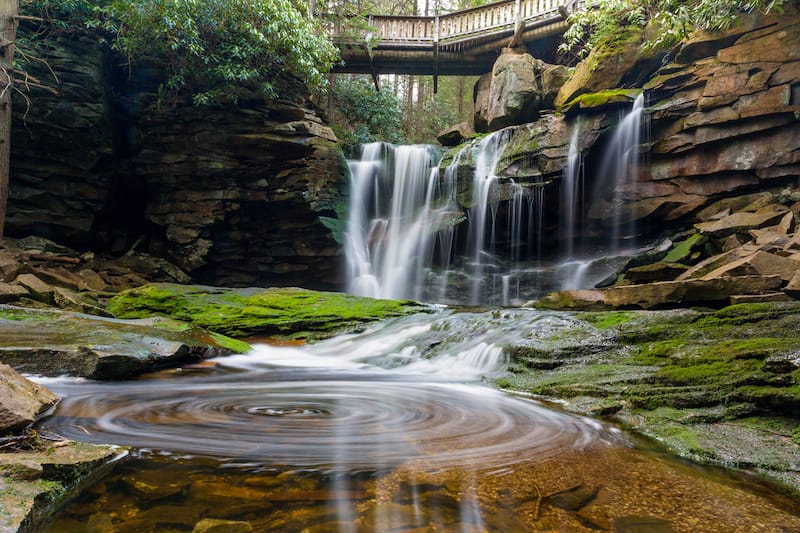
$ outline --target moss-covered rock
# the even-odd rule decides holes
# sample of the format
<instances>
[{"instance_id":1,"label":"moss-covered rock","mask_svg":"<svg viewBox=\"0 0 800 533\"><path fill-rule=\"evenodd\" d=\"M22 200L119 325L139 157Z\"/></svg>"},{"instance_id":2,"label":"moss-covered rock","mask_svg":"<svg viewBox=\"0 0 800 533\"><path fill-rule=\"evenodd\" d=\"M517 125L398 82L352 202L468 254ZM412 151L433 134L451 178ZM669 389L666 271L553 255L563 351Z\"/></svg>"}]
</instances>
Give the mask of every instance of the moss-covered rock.
<instances>
[{"instance_id":1,"label":"moss-covered rock","mask_svg":"<svg viewBox=\"0 0 800 533\"><path fill-rule=\"evenodd\" d=\"M30 449L16 453L0 453L0 531L37 531L42 524L82 491L108 472L112 463L126 454L125 450L115 447L94 445L64 441L33 443Z\"/></svg>"},{"instance_id":2,"label":"moss-covered rock","mask_svg":"<svg viewBox=\"0 0 800 533\"><path fill-rule=\"evenodd\" d=\"M695 460L754 470L800 492L800 448L796 441L800 428L800 303L739 304L716 311L681 310L650 312L626 311L576 313L579 320L566 341L563 332L555 339L539 340L536 347L509 347L507 351L512 357L511 373L497 381L503 387L561 400L568 410L611 418L662 442L681 455Z\"/></svg>"},{"instance_id":3,"label":"moss-covered rock","mask_svg":"<svg viewBox=\"0 0 800 533\"><path fill-rule=\"evenodd\" d=\"M586 93L578 96L562 106L559 110L564 113L569 113L575 111L599 110L611 107L633 103L641 93L641 89L612 89L593 93Z\"/></svg>"},{"instance_id":4,"label":"moss-covered rock","mask_svg":"<svg viewBox=\"0 0 800 533\"><path fill-rule=\"evenodd\" d=\"M120 379L153 369L214 356L245 352L251 348L248 344L186 323L167 318L154 318L143 320L118 320L53 310L39 310L0 306L0 360L22 372L49 375L68 374L103 379Z\"/></svg>"},{"instance_id":5,"label":"moss-covered rock","mask_svg":"<svg viewBox=\"0 0 800 533\"><path fill-rule=\"evenodd\" d=\"M415 302L364 298L341 293L321 292L297 288L252 288L238 289L170 284L151 284L117 294L108 304L108 310L121 318L140 318L156 316L169 316L217 332L236 337L255 335L274 335L319 338L356 327L367 322L423 311L429 309Z\"/></svg>"}]
</instances>

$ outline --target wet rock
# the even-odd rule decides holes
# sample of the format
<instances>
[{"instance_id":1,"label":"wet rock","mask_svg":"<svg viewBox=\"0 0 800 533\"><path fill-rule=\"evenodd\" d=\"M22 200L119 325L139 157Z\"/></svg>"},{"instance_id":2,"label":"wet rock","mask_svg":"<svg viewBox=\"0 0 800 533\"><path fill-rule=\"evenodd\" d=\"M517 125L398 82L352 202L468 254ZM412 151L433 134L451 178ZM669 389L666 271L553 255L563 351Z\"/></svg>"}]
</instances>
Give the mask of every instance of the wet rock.
<instances>
[{"instance_id":1,"label":"wet rock","mask_svg":"<svg viewBox=\"0 0 800 533\"><path fill-rule=\"evenodd\" d=\"M156 505L138 514L136 519L155 524L157 529L173 526L188 528L193 526L200 518L202 510L194 506L178 505Z\"/></svg>"},{"instance_id":2,"label":"wet rock","mask_svg":"<svg viewBox=\"0 0 800 533\"><path fill-rule=\"evenodd\" d=\"M457 146L470 139L475 137L476 134L470 123L464 122L441 131L436 137L437 141L443 146L450 147Z\"/></svg>"},{"instance_id":3,"label":"wet rock","mask_svg":"<svg viewBox=\"0 0 800 533\"><path fill-rule=\"evenodd\" d=\"M794 371L800 369L800 352L790 352L769 356L764 361L764 369L769 372L782 374L786 374Z\"/></svg>"},{"instance_id":4,"label":"wet rock","mask_svg":"<svg viewBox=\"0 0 800 533\"><path fill-rule=\"evenodd\" d=\"M61 375L66 374L103 379L119 379L156 368L249 349L247 344L191 327L187 324L167 319L137 320L126 321L80 315L62 311L25 309L0 305L0 359L21 371L46 375Z\"/></svg>"},{"instance_id":5,"label":"wet rock","mask_svg":"<svg viewBox=\"0 0 800 533\"><path fill-rule=\"evenodd\" d=\"M108 472L115 461L125 456L126 452L120 448L62 441L48 446L40 451L31 451L0 454L0 514L3 518L2 527L4 531L18 531L35 530L65 504ZM4 477L2 473L18 471L18 466L24 464L29 469L42 473L38 478L27 480L17 478L9 480ZM97 519L99 525L104 520ZM87 531L85 523L82 530Z\"/></svg>"},{"instance_id":6,"label":"wet rock","mask_svg":"<svg viewBox=\"0 0 800 533\"><path fill-rule=\"evenodd\" d=\"M196 523L191 533L250 533L254 531L253 527L247 522L206 518Z\"/></svg>"},{"instance_id":7,"label":"wet rock","mask_svg":"<svg viewBox=\"0 0 800 533\"><path fill-rule=\"evenodd\" d=\"M91 516L90 516L86 524L86 533L117 533L113 523L112 518L108 513L97 513Z\"/></svg>"},{"instance_id":8,"label":"wet rock","mask_svg":"<svg viewBox=\"0 0 800 533\"><path fill-rule=\"evenodd\" d=\"M625 105L629 107L642 92L638 89L615 89L613 90L604 91L593 93L586 93L579 96L570 101L561 107L561 111L566 113L591 110L596 111L607 110L607 108L615 108L621 105Z\"/></svg>"},{"instance_id":9,"label":"wet rock","mask_svg":"<svg viewBox=\"0 0 800 533\"><path fill-rule=\"evenodd\" d=\"M325 336L375 320L424 311L428 308L414 302L370 299L345 294L313 291L296 288L253 288L239 289L159 283L148 285L120 293L109 301L107 309L119 317L132 318L160 315L167 315L217 332L240 337L256 334L310 336Z\"/></svg>"},{"instance_id":10,"label":"wet rock","mask_svg":"<svg viewBox=\"0 0 800 533\"><path fill-rule=\"evenodd\" d=\"M34 383L18 374L12 367L0 363L0 435L21 429L33 423L39 416L57 403L58 397L43 386Z\"/></svg>"}]
</instances>

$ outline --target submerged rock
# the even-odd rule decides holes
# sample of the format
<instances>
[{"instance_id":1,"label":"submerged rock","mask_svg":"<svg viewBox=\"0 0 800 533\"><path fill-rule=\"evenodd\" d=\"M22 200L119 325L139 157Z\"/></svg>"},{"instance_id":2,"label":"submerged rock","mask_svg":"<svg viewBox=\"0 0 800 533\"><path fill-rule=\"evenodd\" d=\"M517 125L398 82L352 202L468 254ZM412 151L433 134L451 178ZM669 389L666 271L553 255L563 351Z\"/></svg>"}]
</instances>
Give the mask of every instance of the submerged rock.
<instances>
[{"instance_id":1,"label":"submerged rock","mask_svg":"<svg viewBox=\"0 0 800 533\"><path fill-rule=\"evenodd\" d=\"M247 351L250 345L170 319L130 320L119 320L59 311L26 309L9 306L0 306L0 360L23 372L47 375L72 375L103 379L120 379L149 370L214 356Z\"/></svg>"},{"instance_id":2,"label":"submerged rock","mask_svg":"<svg viewBox=\"0 0 800 533\"><path fill-rule=\"evenodd\" d=\"M253 335L280 335L298 337L324 337L380 319L427 311L429 307L410 301L379 300L340 293L322 292L296 288L249 288L239 289L159 283L148 285L120 293L109 301L107 309L122 318L140 318L158 315L173 317L210 330L237 337Z\"/></svg>"}]
</instances>

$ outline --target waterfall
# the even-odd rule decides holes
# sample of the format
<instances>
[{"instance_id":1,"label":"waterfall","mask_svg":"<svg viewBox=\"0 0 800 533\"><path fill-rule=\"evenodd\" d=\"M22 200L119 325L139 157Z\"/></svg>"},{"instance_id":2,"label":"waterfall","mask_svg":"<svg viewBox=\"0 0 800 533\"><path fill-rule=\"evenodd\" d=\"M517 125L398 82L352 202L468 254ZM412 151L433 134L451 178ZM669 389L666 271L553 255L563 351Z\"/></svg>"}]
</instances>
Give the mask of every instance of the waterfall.
<instances>
[{"instance_id":1,"label":"waterfall","mask_svg":"<svg viewBox=\"0 0 800 533\"><path fill-rule=\"evenodd\" d=\"M348 291L359 295L383 298L407 298L448 303L509 305L539 297L552 290L586 287L605 278L615 266L608 253L619 257L622 240L630 245L637 232L632 220L624 220L621 204L634 194L638 172L644 97L640 97L621 119L606 145L596 172L591 172L582 159L580 143L582 125L580 120L574 123L569 134L568 154L557 197L553 198L548 187L554 180L552 174L542 175L536 160L508 159L518 173L512 178L498 175L497 167L516 130L508 128L467 144L455 153L451 162L441 171L436 148L421 145L398 146L381 143L365 144L360 161L350 161L351 181L349 218L344 238L349 278ZM584 236L584 215L589 200L610 226L603 234L603 260L591 259ZM584 200L585 180L592 179L593 193ZM472 166L472 176L463 173Z\"/></svg>"},{"instance_id":2,"label":"waterfall","mask_svg":"<svg viewBox=\"0 0 800 533\"><path fill-rule=\"evenodd\" d=\"M350 163L351 181L350 215L345 236L345 253L347 258L349 279L348 292L359 295L380 298L423 298L424 268L430 264L433 252L435 225L441 222L444 212L442 208L434 209L433 205L439 179L432 149L426 146L394 146L378 143L365 145L360 161Z\"/></svg>"},{"instance_id":3,"label":"waterfall","mask_svg":"<svg viewBox=\"0 0 800 533\"><path fill-rule=\"evenodd\" d=\"M481 303L482 291L485 283L484 276L489 259L493 259L494 253L493 247L486 249L485 242L487 224L489 215L491 215L491 223L490 244L494 244L493 240L495 235L494 226L496 215L496 203L492 201L490 194L492 187L497 182L497 177L495 173L497 164L511 137L511 129L506 129L491 134L480 141L475 158L475 169L473 181L473 198L474 206L469 210L468 243L468 255L472 262L471 274L472 278L470 296L470 303L476 304Z\"/></svg>"},{"instance_id":4,"label":"waterfall","mask_svg":"<svg viewBox=\"0 0 800 533\"><path fill-rule=\"evenodd\" d=\"M560 203L560 222L563 257L567 260L574 259L574 244L576 237L576 222L579 216L579 192L582 188L581 177L581 156L578 144L581 126L580 118L573 129L570 141L567 161L567 165L564 171L561 188Z\"/></svg>"},{"instance_id":5,"label":"waterfall","mask_svg":"<svg viewBox=\"0 0 800 533\"><path fill-rule=\"evenodd\" d=\"M613 213L611 219L612 228L610 249L615 253L619 253L621 249L621 241L627 240L629 249L636 234L635 219L623 220L623 212L622 205L626 199L634 195L639 169L642 117L644 109L644 95L640 94L636 99L631 110L623 116L616 129L602 160L595 189L595 197L601 197L605 191L597 187L609 187L615 196L611 199Z\"/></svg>"}]
</instances>

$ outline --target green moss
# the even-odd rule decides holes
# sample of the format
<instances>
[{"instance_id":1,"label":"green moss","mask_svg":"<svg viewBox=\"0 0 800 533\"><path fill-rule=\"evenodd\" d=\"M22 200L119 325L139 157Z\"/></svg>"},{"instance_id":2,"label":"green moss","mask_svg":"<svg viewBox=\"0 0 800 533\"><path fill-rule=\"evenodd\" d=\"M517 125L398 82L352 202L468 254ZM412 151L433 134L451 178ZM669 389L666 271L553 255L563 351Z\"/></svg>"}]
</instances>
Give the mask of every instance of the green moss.
<instances>
[{"instance_id":1,"label":"green moss","mask_svg":"<svg viewBox=\"0 0 800 533\"><path fill-rule=\"evenodd\" d=\"M800 303L763 303L735 305L719 310L681 310L650 312L591 312L575 314L579 321L571 334L578 338L588 329L603 337L589 343L553 344L551 337L532 346L529 359L514 360L513 373L498 381L499 386L561 400L567 409L585 414L610 417L660 441L679 454L700 461L742 465L790 483L800 491L800 477L794 474L800 435L800 370L791 371L792 356L767 364L767 358L800 352ZM511 347L507 353L524 353Z\"/></svg>"},{"instance_id":2,"label":"green moss","mask_svg":"<svg viewBox=\"0 0 800 533\"><path fill-rule=\"evenodd\" d=\"M583 320L591 324L598 329L609 329L628 322L635 318L635 313L629 312L616 312L594 312L582 313L577 316Z\"/></svg>"},{"instance_id":3,"label":"green moss","mask_svg":"<svg viewBox=\"0 0 800 533\"><path fill-rule=\"evenodd\" d=\"M0 320L19 321L28 321L32 320L37 321L49 321L50 317L44 313L38 312L33 312L22 308L0 305Z\"/></svg>"},{"instance_id":4,"label":"green moss","mask_svg":"<svg viewBox=\"0 0 800 533\"><path fill-rule=\"evenodd\" d=\"M641 93L641 89L614 89L590 93L586 93L578 96L560 108L560 112L567 112L576 107L580 109L596 109L612 105L629 104L635 100Z\"/></svg>"},{"instance_id":5,"label":"green moss","mask_svg":"<svg viewBox=\"0 0 800 533\"><path fill-rule=\"evenodd\" d=\"M681 263L687 260L691 255L693 251L704 244L707 239L700 234L694 234L685 240L674 246L662 260L664 263Z\"/></svg>"},{"instance_id":6,"label":"green moss","mask_svg":"<svg viewBox=\"0 0 800 533\"><path fill-rule=\"evenodd\" d=\"M295 288L235 289L167 284L152 284L120 293L109 302L107 309L120 318L129 318L159 315L173 317L215 332L237 337L259 334L293 335L301 331L325 335L366 322L428 310L415 302L371 299L344 294L313 291Z\"/></svg>"}]
</instances>

